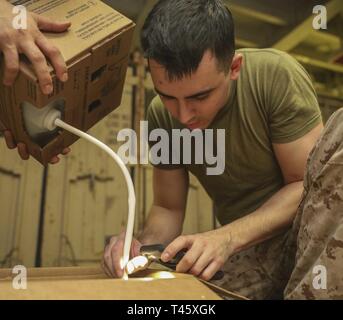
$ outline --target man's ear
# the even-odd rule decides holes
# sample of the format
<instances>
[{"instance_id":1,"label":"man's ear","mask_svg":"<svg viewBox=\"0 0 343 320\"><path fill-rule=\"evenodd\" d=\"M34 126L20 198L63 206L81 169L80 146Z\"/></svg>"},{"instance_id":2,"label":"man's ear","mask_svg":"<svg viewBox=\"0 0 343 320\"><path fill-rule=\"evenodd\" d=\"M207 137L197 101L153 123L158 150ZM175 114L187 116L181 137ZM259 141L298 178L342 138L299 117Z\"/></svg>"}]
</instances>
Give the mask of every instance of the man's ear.
<instances>
[{"instance_id":1,"label":"man's ear","mask_svg":"<svg viewBox=\"0 0 343 320\"><path fill-rule=\"evenodd\" d=\"M242 54L235 54L232 61L230 71L230 80L237 80L239 76L240 72L243 62L243 58Z\"/></svg>"}]
</instances>

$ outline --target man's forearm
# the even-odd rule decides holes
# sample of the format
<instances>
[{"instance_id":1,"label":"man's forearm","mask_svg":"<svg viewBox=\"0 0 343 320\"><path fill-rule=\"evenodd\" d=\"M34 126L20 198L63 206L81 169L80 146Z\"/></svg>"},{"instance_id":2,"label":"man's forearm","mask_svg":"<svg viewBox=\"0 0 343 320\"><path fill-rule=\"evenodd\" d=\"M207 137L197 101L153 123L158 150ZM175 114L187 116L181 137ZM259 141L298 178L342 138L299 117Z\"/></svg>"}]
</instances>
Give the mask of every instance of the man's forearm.
<instances>
[{"instance_id":1,"label":"man's forearm","mask_svg":"<svg viewBox=\"0 0 343 320\"><path fill-rule=\"evenodd\" d=\"M277 235L288 228L292 223L295 217L296 212L300 202L303 189L303 181L288 184L281 189L275 194L262 206L254 212L217 230L227 236L229 236L232 244L234 253L238 252L253 246Z\"/></svg>"},{"instance_id":2,"label":"man's forearm","mask_svg":"<svg viewBox=\"0 0 343 320\"><path fill-rule=\"evenodd\" d=\"M157 244L155 243L167 244L172 241L181 234L182 230L184 216L184 212L178 212L169 210L165 208L159 206L153 205L145 225L144 229L138 237L138 240L143 244Z\"/></svg>"}]
</instances>

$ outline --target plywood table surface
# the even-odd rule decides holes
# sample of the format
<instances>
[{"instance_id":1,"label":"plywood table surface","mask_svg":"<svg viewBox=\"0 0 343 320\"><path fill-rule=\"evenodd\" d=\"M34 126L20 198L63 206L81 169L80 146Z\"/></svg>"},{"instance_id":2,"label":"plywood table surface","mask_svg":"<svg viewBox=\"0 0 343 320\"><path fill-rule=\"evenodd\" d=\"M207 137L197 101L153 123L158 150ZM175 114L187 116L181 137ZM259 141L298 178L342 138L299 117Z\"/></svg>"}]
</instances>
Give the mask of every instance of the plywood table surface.
<instances>
[{"instance_id":1,"label":"plywood table surface","mask_svg":"<svg viewBox=\"0 0 343 320\"><path fill-rule=\"evenodd\" d=\"M147 271L137 276L126 281L119 279L110 279L104 274L100 268L71 267L73 268L38 268L28 269L27 289L23 290L14 289L12 283L13 279L16 275L12 273L12 269L6 269L0 270L0 300L61 300L103 300L203 300L219 300L221 298L204 284L191 275L180 274L167 272Z\"/></svg>"}]
</instances>

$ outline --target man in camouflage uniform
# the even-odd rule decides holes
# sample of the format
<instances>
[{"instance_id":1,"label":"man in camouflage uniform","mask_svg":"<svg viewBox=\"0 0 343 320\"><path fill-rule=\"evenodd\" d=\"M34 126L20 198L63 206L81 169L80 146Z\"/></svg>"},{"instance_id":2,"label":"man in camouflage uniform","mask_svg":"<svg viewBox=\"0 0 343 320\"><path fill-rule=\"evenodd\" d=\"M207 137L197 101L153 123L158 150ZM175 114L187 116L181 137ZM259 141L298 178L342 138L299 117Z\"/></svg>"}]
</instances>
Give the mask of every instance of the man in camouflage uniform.
<instances>
[{"instance_id":1,"label":"man in camouflage uniform","mask_svg":"<svg viewBox=\"0 0 343 320\"><path fill-rule=\"evenodd\" d=\"M224 267L225 277L221 280L214 283L253 299L283 298L288 299L343 299L343 172L343 109L339 109L330 119L326 125L325 129L309 157L304 182L304 193L292 228L286 233L231 257Z\"/></svg>"}]
</instances>

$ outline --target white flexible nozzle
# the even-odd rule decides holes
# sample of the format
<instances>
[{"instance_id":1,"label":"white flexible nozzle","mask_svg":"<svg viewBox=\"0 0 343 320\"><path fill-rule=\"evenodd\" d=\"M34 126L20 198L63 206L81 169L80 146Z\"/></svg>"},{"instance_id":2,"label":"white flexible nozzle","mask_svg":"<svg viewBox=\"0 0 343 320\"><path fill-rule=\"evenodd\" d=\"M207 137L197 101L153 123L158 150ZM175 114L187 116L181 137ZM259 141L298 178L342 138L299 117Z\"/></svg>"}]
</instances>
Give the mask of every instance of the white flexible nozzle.
<instances>
[{"instance_id":1,"label":"white flexible nozzle","mask_svg":"<svg viewBox=\"0 0 343 320\"><path fill-rule=\"evenodd\" d=\"M132 241L134 224L135 214L135 207L136 201L134 187L130 174L128 170L123 162L119 156L111 149L106 145L100 141L86 133L71 126L59 119L59 117L53 118L58 115L55 113L48 116L47 117L45 122L48 128L49 127L57 126L70 132L82 138L83 138L96 145L110 155L117 163L121 169L124 175L126 182L128 190L128 219L126 232L125 237L124 245L123 256L121 260L122 267L124 271L123 279L128 279L126 267L129 261L130 250ZM53 125L50 123L54 119Z\"/></svg>"},{"instance_id":2,"label":"white flexible nozzle","mask_svg":"<svg viewBox=\"0 0 343 320\"><path fill-rule=\"evenodd\" d=\"M55 108L53 103L43 108L38 108L34 106L29 103L25 102L22 107L23 113L23 117L25 125L26 130L30 137L34 139L40 135L56 129L56 125L54 123L57 118L61 118L61 112Z\"/></svg>"},{"instance_id":3,"label":"white flexible nozzle","mask_svg":"<svg viewBox=\"0 0 343 320\"><path fill-rule=\"evenodd\" d=\"M55 109L51 109L45 117L43 121L43 126L50 131L51 131L55 130L57 126L56 126L55 122L57 119L61 119L61 113L59 110Z\"/></svg>"},{"instance_id":4,"label":"white flexible nozzle","mask_svg":"<svg viewBox=\"0 0 343 320\"><path fill-rule=\"evenodd\" d=\"M123 172L126 182L128 190L128 219L124 245L123 255L120 262L124 272L123 279L128 279L126 267L129 261L129 257L133 233L135 213L135 207L136 201L133 183L129 172L125 165L119 156L105 144L84 132L77 129L67 124L61 120L61 112L55 108L52 105L42 109L37 108L27 103L26 103L23 109L24 117L27 130L32 137L47 131L52 131L59 127L87 140L100 148L110 155L117 163Z\"/></svg>"}]
</instances>

